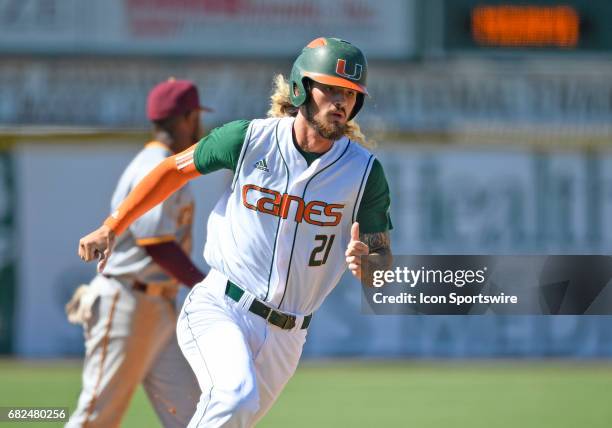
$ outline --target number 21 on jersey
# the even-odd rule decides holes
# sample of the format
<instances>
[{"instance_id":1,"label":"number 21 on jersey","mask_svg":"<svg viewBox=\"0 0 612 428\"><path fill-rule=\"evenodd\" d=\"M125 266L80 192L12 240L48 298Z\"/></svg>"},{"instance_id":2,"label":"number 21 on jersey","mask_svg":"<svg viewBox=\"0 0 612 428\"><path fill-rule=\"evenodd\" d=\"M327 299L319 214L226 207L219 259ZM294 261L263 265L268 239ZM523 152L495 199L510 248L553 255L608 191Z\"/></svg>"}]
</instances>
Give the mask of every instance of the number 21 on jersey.
<instances>
[{"instance_id":1,"label":"number 21 on jersey","mask_svg":"<svg viewBox=\"0 0 612 428\"><path fill-rule=\"evenodd\" d=\"M315 242L320 244L314 248L311 254L309 261L309 266L320 266L326 263L332 246L335 238L334 234L330 235L315 235Z\"/></svg>"}]
</instances>

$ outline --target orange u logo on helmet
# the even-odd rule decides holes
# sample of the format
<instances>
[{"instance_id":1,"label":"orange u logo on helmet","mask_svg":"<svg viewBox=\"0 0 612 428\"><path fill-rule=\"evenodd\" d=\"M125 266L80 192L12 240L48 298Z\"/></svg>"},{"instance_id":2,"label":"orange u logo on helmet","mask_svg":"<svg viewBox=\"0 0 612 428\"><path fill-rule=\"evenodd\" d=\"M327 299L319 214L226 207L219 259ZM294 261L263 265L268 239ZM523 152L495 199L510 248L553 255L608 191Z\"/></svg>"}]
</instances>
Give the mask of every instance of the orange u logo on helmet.
<instances>
[{"instance_id":1,"label":"orange u logo on helmet","mask_svg":"<svg viewBox=\"0 0 612 428\"><path fill-rule=\"evenodd\" d=\"M341 76L348 78L352 80L360 80L362 72L362 65L356 63L352 74L348 74L346 70L346 60L342 59L338 59L336 67L336 73Z\"/></svg>"},{"instance_id":2,"label":"orange u logo on helmet","mask_svg":"<svg viewBox=\"0 0 612 428\"><path fill-rule=\"evenodd\" d=\"M301 197L279 192L251 184L247 184L242 187L242 200L245 207L252 210L268 214L285 219L288 217L290 208L292 203L296 203L294 220L298 223L304 221L310 224L318 226L335 226L339 224L342 218L342 210L345 204L329 204L325 202L316 200L306 203ZM252 190L258 194L252 196L251 202L248 201L249 194Z\"/></svg>"}]
</instances>

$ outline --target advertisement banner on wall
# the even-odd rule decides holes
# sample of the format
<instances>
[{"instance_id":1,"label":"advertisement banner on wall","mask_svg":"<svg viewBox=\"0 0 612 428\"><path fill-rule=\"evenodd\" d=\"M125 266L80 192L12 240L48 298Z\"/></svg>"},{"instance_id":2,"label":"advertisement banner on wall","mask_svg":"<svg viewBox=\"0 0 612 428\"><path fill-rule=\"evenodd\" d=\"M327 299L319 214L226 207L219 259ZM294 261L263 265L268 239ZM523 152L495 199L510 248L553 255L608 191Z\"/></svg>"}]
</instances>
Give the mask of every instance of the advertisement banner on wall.
<instances>
[{"instance_id":1,"label":"advertisement banner on wall","mask_svg":"<svg viewBox=\"0 0 612 428\"><path fill-rule=\"evenodd\" d=\"M415 65L371 64L368 71L368 97L358 119L366 131L440 132L493 135L512 143L521 143L510 133L519 132L541 143L543 134L548 144L572 137L578 140L592 138L606 142L612 135L612 63L584 62L575 68L557 68L540 64L524 65L467 63L453 68L439 64ZM196 62L143 59L92 59L64 58L51 61L12 58L0 61L0 124L44 124L144 128L147 124L143 101L154 84L171 76L190 79L197 83L204 102L214 107L214 112L205 114L204 121L207 126L222 124L233 120L266 116L274 76L280 73L287 77L291 69L291 61L246 61L240 64L230 61L200 60Z\"/></svg>"},{"instance_id":2,"label":"advertisement banner on wall","mask_svg":"<svg viewBox=\"0 0 612 428\"><path fill-rule=\"evenodd\" d=\"M357 44L374 58L408 58L415 52L415 1L369 0L328 2L323 0L227 0L110 0L91 2L82 2L74 0L1 0L0 5L0 51L24 53L72 53L180 55L212 55L226 57L250 57L257 56L276 57L293 56L309 41L320 36L333 36L343 38Z\"/></svg>"}]
</instances>

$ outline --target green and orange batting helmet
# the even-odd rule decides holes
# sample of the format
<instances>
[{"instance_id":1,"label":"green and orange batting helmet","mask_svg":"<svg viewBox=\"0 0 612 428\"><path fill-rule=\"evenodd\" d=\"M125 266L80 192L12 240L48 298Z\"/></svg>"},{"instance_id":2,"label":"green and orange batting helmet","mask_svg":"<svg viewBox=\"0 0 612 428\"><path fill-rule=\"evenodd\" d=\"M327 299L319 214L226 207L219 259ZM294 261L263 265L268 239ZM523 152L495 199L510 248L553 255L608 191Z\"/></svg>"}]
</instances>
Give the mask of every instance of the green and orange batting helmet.
<instances>
[{"instance_id":1,"label":"green and orange batting helmet","mask_svg":"<svg viewBox=\"0 0 612 428\"><path fill-rule=\"evenodd\" d=\"M367 74L367 61L360 49L348 42L337 38L321 37L314 40L308 44L294 62L290 77L290 101L296 108L305 103L308 97L308 92L305 82L307 78L322 84L347 88L357 91L357 98L355 106L349 116L349 120L355 117L363 105L365 95L368 95L366 84Z\"/></svg>"}]
</instances>

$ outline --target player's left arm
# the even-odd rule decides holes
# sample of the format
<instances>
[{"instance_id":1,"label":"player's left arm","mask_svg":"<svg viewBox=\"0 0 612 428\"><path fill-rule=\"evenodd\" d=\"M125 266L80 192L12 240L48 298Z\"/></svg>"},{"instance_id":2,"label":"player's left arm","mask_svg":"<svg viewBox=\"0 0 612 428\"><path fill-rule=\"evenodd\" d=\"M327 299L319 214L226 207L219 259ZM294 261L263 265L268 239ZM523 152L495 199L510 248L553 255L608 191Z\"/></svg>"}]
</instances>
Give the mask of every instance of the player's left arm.
<instances>
[{"instance_id":1,"label":"player's left arm","mask_svg":"<svg viewBox=\"0 0 612 428\"><path fill-rule=\"evenodd\" d=\"M367 258L368 264L368 271L391 268L393 258L390 243L389 231L392 227L389 211L390 203L390 190L382 166L378 160L374 159L366 184L356 220L351 229L351 238L345 254L349 270L356 277L361 280L363 272L362 266L363 256L376 256Z\"/></svg>"}]
</instances>

